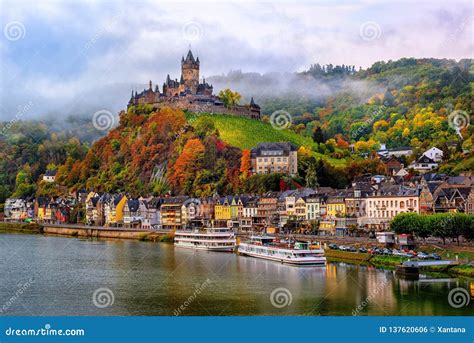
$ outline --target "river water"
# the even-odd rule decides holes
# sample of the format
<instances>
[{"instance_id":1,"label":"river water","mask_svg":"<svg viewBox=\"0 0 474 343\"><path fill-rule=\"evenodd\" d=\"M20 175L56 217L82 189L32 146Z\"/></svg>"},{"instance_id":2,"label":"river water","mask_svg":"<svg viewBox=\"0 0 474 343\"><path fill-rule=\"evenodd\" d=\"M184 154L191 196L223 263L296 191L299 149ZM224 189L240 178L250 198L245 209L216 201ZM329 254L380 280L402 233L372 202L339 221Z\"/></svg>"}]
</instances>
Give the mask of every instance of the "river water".
<instances>
[{"instance_id":1,"label":"river water","mask_svg":"<svg viewBox=\"0 0 474 343\"><path fill-rule=\"evenodd\" d=\"M0 239L0 315L204 315L333 315L340 316L363 315L472 315L473 304L459 308L452 307L448 301L448 293L457 286L469 290L471 285L468 280L438 276L423 276L417 281L408 281L396 276L393 271L343 263L328 263L326 267L296 267L228 253L206 252L175 248L172 244L117 240L92 240L51 236L2 233Z\"/></svg>"}]
</instances>

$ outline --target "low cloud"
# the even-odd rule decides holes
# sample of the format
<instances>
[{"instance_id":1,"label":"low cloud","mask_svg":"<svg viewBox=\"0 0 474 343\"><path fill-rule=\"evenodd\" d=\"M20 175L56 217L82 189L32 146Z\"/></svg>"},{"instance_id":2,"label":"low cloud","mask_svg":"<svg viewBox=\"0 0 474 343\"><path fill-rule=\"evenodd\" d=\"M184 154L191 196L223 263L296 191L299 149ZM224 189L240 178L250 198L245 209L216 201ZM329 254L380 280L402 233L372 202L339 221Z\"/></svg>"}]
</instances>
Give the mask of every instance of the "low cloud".
<instances>
[{"instance_id":1,"label":"low cloud","mask_svg":"<svg viewBox=\"0 0 474 343\"><path fill-rule=\"evenodd\" d=\"M388 2L357 1L352 4L344 2L303 2L299 3L275 2L247 2L243 3L126 1L32 2L5 0L0 3L0 22L3 34L0 40L0 120L11 120L19 107L31 101L35 104L33 117L52 115L60 118L75 114L90 115L101 108L116 112L125 107L132 89L142 90L150 79L161 86L168 72L172 78L179 78L180 59L190 46L201 61L201 75L214 82L215 91L228 86L238 90L246 96L262 96L269 87L265 80L270 80L270 91L278 93L293 89L318 98L334 91L337 87L294 76L294 72L301 72L314 63L352 65L366 67L379 60L397 59L403 57L472 58L474 49L472 41L473 29L472 4L468 1L456 1L446 4L423 1L416 3L404 1ZM14 21L21 22L25 30L24 35L18 40L9 40L3 31L6 25ZM375 22L380 30L374 39L361 36L360 27L366 22ZM219 76L231 70L243 70L244 78L230 81ZM341 87L366 87L371 85L352 83ZM194 29L191 34L184 29L190 27Z\"/></svg>"}]
</instances>

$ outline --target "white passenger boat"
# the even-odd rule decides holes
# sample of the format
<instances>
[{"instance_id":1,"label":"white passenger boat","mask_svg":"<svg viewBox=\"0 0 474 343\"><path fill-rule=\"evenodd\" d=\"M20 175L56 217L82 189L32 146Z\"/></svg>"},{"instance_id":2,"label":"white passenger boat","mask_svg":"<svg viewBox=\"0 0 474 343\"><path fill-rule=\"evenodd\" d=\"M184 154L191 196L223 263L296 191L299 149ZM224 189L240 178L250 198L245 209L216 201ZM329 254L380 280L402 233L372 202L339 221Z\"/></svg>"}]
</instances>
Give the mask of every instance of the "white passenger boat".
<instances>
[{"instance_id":1,"label":"white passenger boat","mask_svg":"<svg viewBox=\"0 0 474 343\"><path fill-rule=\"evenodd\" d=\"M230 229L225 227L215 228L210 226L209 228L190 230L176 230L175 234L174 243L176 247L192 248L201 250L224 251L233 252L236 245L235 233Z\"/></svg>"},{"instance_id":2,"label":"white passenger boat","mask_svg":"<svg viewBox=\"0 0 474 343\"><path fill-rule=\"evenodd\" d=\"M240 243L238 246L238 253L244 255L265 259L276 261L287 264L298 265L324 265L326 261L323 250L317 250L309 249L309 243L305 242L296 242L293 244L277 242L274 237L268 236L252 236L249 242Z\"/></svg>"}]
</instances>

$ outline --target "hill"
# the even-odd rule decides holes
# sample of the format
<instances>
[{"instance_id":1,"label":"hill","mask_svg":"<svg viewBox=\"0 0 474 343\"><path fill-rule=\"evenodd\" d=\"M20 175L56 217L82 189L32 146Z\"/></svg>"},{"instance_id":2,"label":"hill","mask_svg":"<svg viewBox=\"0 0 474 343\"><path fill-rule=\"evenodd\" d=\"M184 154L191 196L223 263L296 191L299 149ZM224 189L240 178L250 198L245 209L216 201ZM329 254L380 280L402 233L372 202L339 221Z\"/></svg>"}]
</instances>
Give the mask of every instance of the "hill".
<instances>
[{"instance_id":1,"label":"hill","mask_svg":"<svg viewBox=\"0 0 474 343\"><path fill-rule=\"evenodd\" d=\"M312 138L297 133L289 129L278 130L272 127L271 124L242 117L213 114L194 114L190 113L186 115L189 123L195 123L197 118L206 118L212 121L219 133L219 137L227 144L237 147L242 150L246 149L250 149L257 146L260 142L291 142L299 147L303 146L311 150L317 147ZM312 153L317 158L322 158L328 161L331 165L338 166L342 166L346 164L346 159L340 159L332 158L317 152Z\"/></svg>"},{"instance_id":2,"label":"hill","mask_svg":"<svg viewBox=\"0 0 474 343\"><path fill-rule=\"evenodd\" d=\"M471 124L474 107L474 61L466 59L462 61L406 58L397 61L377 62L368 69L356 71L352 68L322 67L315 66L295 77L315 80L305 83L305 95L299 98L293 94L275 94L261 99L263 118L262 122L241 117L209 114L195 114L169 109L156 110L150 105L140 105L127 112L120 112L120 124L91 146L84 142L90 135L62 132L48 132L44 123L6 123L0 133L1 160L0 167L0 202L8 195L22 196L82 188L113 192L128 192L135 195L172 193L205 196L219 194L278 190L281 184L319 185L344 188L358 175L384 173L384 166L374 152L384 143L389 148L412 146L414 154L403 159L402 163L407 166L425 150L435 145L444 151L444 160L437 171L454 175L472 173L474 160L473 146L474 128ZM298 155L298 177L290 181L285 175L248 175L248 165L244 165L242 156L259 142L288 141L300 147ZM292 125L281 131L270 125L270 114L277 110L290 112ZM44 188L38 180L48 167L58 168L57 187ZM312 86L330 82L330 93L323 97L312 98L310 93L318 90ZM288 82L296 81L293 75Z\"/></svg>"}]
</instances>

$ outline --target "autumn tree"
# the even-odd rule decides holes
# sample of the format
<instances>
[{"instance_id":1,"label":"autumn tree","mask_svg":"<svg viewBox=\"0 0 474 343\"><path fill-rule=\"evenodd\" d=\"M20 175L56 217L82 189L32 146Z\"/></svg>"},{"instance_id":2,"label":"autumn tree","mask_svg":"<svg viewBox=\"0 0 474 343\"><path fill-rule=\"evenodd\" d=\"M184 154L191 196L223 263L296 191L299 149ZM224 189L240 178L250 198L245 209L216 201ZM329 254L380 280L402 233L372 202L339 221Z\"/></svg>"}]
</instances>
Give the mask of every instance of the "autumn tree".
<instances>
[{"instance_id":1,"label":"autumn tree","mask_svg":"<svg viewBox=\"0 0 474 343\"><path fill-rule=\"evenodd\" d=\"M187 141L181 153L173 166L171 175L169 177L169 182L175 189L189 193L189 181L192 185L193 178L196 176L196 172L200 169L200 163L204 156L205 148L200 139L198 137Z\"/></svg>"},{"instance_id":2,"label":"autumn tree","mask_svg":"<svg viewBox=\"0 0 474 343\"><path fill-rule=\"evenodd\" d=\"M240 167L240 171L242 178L246 179L249 175L251 167L251 151L247 149L244 149L242 152L241 163Z\"/></svg>"}]
</instances>

